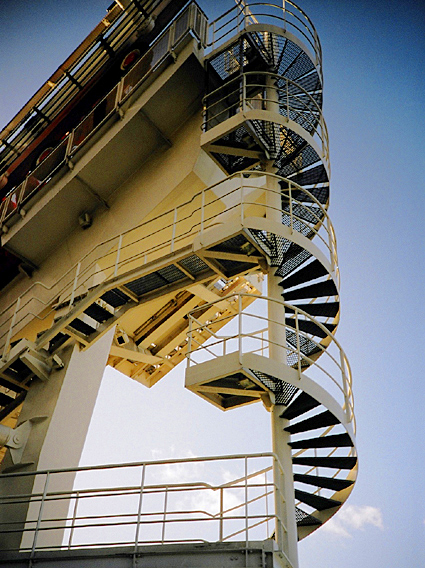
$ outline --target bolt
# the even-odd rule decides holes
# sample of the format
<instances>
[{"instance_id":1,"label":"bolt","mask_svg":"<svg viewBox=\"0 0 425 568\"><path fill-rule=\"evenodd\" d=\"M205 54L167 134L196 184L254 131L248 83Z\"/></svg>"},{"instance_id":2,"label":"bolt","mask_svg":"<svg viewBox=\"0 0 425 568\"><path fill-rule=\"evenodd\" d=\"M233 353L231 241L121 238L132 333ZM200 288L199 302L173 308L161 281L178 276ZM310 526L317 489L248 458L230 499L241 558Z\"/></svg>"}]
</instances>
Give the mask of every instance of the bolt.
<instances>
[{"instance_id":1,"label":"bolt","mask_svg":"<svg viewBox=\"0 0 425 568\"><path fill-rule=\"evenodd\" d=\"M15 433L12 440L14 444L19 445L23 444L22 443L21 437L20 437L19 433Z\"/></svg>"}]
</instances>

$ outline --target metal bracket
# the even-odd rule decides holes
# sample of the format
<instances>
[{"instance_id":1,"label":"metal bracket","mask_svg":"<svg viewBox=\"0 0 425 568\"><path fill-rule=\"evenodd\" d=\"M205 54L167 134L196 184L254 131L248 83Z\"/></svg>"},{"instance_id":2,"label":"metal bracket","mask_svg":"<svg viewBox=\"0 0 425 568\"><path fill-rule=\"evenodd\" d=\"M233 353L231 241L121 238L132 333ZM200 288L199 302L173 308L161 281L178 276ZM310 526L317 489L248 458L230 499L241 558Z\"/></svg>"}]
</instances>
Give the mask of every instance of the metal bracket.
<instances>
[{"instance_id":1,"label":"metal bracket","mask_svg":"<svg viewBox=\"0 0 425 568\"><path fill-rule=\"evenodd\" d=\"M13 464L17 464L21 462L24 451L31 431L34 424L45 420L48 416L39 416L24 422L15 429L5 426L0 424L0 448L5 446L10 449L10 454Z\"/></svg>"}]
</instances>

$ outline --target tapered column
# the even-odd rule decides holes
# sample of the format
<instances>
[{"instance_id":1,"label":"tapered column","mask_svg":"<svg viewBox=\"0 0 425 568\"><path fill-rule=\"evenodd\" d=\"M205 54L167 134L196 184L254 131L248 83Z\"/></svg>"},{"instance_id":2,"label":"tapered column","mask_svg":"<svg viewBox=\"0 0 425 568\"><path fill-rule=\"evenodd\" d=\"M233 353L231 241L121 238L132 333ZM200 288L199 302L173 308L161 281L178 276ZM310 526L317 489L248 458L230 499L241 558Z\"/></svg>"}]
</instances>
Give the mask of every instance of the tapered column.
<instances>
[{"instance_id":1,"label":"tapered column","mask_svg":"<svg viewBox=\"0 0 425 568\"><path fill-rule=\"evenodd\" d=\"M67 346L59 353L63 367L54 369L48 379L33 385L27 396L18 422L31 421L32 429L20 464L13 464L8 451L2 463L2 474L15 470L20 473L52 469L74 468L78 466L109 353L114 331L112 330L84 352L80 350L77 344ZM35 479L32 475L16 477L17 478L0 476L0 522L9 524L16 532L3 535L0 529L0 549L31 547L33 531L21 532L27 520L36 519L40 508L39 502L30 505L23 499L20 505L8 506L2 498L14 495L43 493L46 477L42 474ZM68 504L57 500L53 516L50 504L49 516L59 518L66 516ZM58 539L57 531L52 530L38 535L38 545L48 546L49 538ZM75 475L70 473L60 479L62 491L72 489ZM48 492L55 491L55 482L52 475L47 488ZM27 529L36 526L27 524Z\"/></svg>"}]
</instances>

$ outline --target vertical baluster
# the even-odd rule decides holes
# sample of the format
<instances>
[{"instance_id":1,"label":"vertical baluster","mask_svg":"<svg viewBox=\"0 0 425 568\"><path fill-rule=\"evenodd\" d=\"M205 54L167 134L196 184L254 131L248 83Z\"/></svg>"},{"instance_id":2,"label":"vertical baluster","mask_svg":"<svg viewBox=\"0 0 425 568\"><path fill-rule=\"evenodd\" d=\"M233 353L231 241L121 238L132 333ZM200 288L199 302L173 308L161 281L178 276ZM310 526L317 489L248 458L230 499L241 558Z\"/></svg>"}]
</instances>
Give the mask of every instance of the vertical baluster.
<instances>
[{"instance_id":1,"label":"vertical baluster","mask_svg":"<svg viewBox=\"0 0 425 568\"><path fill-rule=\"evenodd\" d=\"M19 296L16 303L14 313L12 317L12 319L4 348L2 358L4 361L7 357L7 354L12 336L13 330L15 324L18 311L20 306L21 300L21 296Z\"/></svg>"},{"instance_id":2,"label":"vertical baluster","mask_svg":"<svg viewBox=\"0 0 425 568\"><path fill-rule=\"evenodd\" d=\"M34 535L32 548L30 557L31 561L34 558L38 536L40 529L43 514L47 493L48 486L50 478L50 472L47 472L41 502Z\"/></svg>"},{"instance_id":3,"label":"vertical baluster","mask_svg":"<svg viewBox=\"0 0 425 568\"><path fill-rule=\"evenodd\" d=\"M145 476L146 464L143 464L140 488L138 507L136 526L135 537L135 543L134 554L137 554L138 550L139 533L140 531L141 516L143 497L144 488L145 480Z\"/></svg>"}]
</instances>

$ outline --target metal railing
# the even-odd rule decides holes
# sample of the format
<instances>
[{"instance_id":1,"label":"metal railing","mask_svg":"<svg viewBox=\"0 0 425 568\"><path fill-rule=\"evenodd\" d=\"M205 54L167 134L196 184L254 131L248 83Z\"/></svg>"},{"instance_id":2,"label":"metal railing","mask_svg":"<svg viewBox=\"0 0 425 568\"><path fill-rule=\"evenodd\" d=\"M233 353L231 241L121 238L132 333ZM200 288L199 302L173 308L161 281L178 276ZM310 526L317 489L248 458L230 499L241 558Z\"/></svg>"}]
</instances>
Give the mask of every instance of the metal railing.
<instances>
[{"instance_id":1,"label":"metal railing","mask_svg":"<svg viewBox=\"0 0 425 568\"><path fill-rule=\"evenodd\" d=\"M333 396L345 411L347 422L352 422L355 429L354 406L351 369L345 353L333 334L320 321L293 305L286 302L263 296L259 296L251 306L242 310L243 293L228 296L234 311L234 315L221 315L220 309L217 305L217 314L213 322L209 321L203 322L197 316L201 308L196 308L189 313L188 345L186 354L188 367L235 352L241 355L251 353L270 358L270 348L276 347L281 350L288 366L296 369L299 378L304 374L323 388ZM268 330L270 322L282 329L286 338L286 344L278 344L270 338ZM287 315L286 321L270 320L269 313L281 313L281 308L285 309ZM231 320L236 315L234 323L218 333L214 330ZM316 332L309 332L301 330L306 321ZM202 307L202 309L219 304L219 302L213 302ZM201 334L203 341L197 340ZM318 338L319 332L322 338Z\"/></svg>"},{"instance_id":2,"label":"metal railing","mask_svg":"<svg viewBox=\"0 0 425 568\"><path fill-rule=\"evenodd\" d=\"M3 541L3 552L17 551L34 553L44 550L67 550L97 547L132 546L135 554L141 545L194 542L218 542L264 540L279 532L283 538L286 532L284 520L274 511L282 511L283 497L283 484L284 472L276 455L272 453L257 453L168 460L28 472L1 475L0 488L7 488L0 498L0 537ZM12 486L31 486L28 492L10 492Z\"/></svg>"},{"instance_id":3,"label":"metal railing","mask_svg":"<svg viewBox=\"0 0 425 568\"><path fill-rule=\"evenodd\" d=\"M329 169L329 143L328 132L321 108L313 96L294 81L273 73L256 71L242 73L237 77L229 81L204 97L204 117L203 128L205 132L239 113L245 113L249 111L268 111L268 103L278 104L277 112L287 120L293 121L302 127L318 144L322 151L322 155ZM282 140L282 144L287 144L287 140ZM261 133L257 132L257 136L261 137ZM273 142L279 144L278 140Z\"/></svg>"},{"instance_id":4,"label":"metal railing","mask_svg":"<svg viewBox=\"0 0 425 568\"><path fill-rule=\"evenodd\" d=\"M254 171L243 171L235 174L195 194L191 199L160 215L152 218L128 231L99 243L83 256L51 285L39 281L34 283L0 313L0 355L7 356L10 338L33 318L47 321L55 311L51 306L52 302L68 303L70 310L76 298L88 292L93 286L171 253L191 243L196 235L235 218L242 222L251 217L264 217L267 211L274 208L269 203L268 194L283 194L285 198L285 210L280 210L282 223L290 228L290 232L298 232L316 240L319 249L323 251L338 277L338 263L334 230L326 209L310 192L288 179L272 174ZM274 187L276 179L284 184L285 189L278 193Z\"/></svg>"},{"instance_id":5,"label":"metal railing","mask_svg":"<svg viewBox=\"0 0 425 568\"><path fill-rule=\"evenodd\" d=\"M210 23L208 48L215 49L238 33L250 29L261 32L263 25L273 25L290 32L303 42L311 52L311 56L321 75L322 50L316 29L306 13L291 1L285 0L281 3L271 2L254 2L250 0L237 2L235 6Z\"/></svg>"},{"instance_id":6,"label":"metal railing","mask_svg":"<svg viewBox=\"0 0 425 568\"><path fill-rule=\"evenodd\" d=\"M0 204L0 229L3 223L3 231L7 232L6 222L14 215L18 213L24 216L33 199L50 181L60 170L67 171L64 166L72 161L84 146L87 141L105 124L120 111L121 107L129 97L131 93L135 92L146 79L161 67L166 61L173 62L172 53L174 49L187 33L193 33L203 44L205 35L206 21L205 17L196 3L191 3L158 38L151 47L119 82L67 136L46 156L40 164L35 167L16 188L12 189Z\"/></svg>"}]
</instances>

